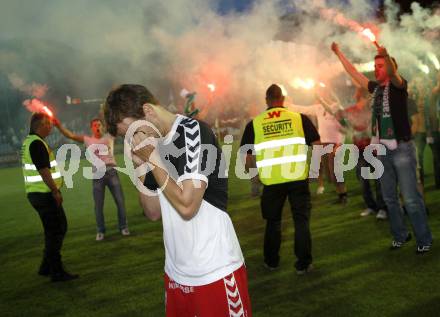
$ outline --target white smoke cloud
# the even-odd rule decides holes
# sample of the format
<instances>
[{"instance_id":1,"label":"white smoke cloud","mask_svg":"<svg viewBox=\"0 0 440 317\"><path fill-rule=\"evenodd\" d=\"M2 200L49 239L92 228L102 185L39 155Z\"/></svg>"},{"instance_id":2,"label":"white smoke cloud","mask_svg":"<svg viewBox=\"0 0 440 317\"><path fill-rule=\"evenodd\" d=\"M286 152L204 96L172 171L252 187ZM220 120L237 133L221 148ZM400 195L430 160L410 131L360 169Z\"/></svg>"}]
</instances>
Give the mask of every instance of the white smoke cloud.
<instances>
[{"instance_id":1,"label":"white smoke cloud","mask_svg":"<svg viewBox=\"0 0 440 317\"><path fill-rule=\"evenodd\" d=\"M331 82L334 76L342 73L342 69L329 48L332 41L337 41L350 58L359 63L370 62L375 54L375 47L354 31L320 15L319 10L324 8L338 10L345 18L358 22L362 25L375 25L379 30L379 40L397 60L403 72L418 72L417 63L425 61L427 52L438 52L438 44L424 36L437 32L440 24L440 17L414 3L411 12L397 19L398 8L389 0L385 1L387 22L379 22L374 15L377 8L371 6L371 2L364 0L351 0L338 7L326 7L326 0L292 1L287 5L296 7L293 20L279 18L286 14L286 1L256 1L251 9L245 12L220 15L217 11L219 0L172 0L168 1L150 0L129 1L105 0L51 1L35 0L26 4L26 11L20 1L8 0L3 2L0 17L1 39L21 39L26 46L26 39L64 44L76 51L85 52L85 60L75 60L75 66L69 55L54 57L50 49L44 53L30 46L27 54L46 55L53 63L53 68L65 73L66 79L75 80L77 91L71 94L80 95L81 91L105 79L113 84L138 82L147 85L166 105L172 89L176 92L173 99L183 103L183 99L177 93L183 88L198 92L196 104L222 110L250 104L258 104L264 107L264 94L266 87L275 82L283 84L289 89L289 83L295 78L313 78L318 81ZM0 47L0 56L8 57L8 62L0 62L0 66L10 73L16 71L19 75L32 81L32 71L37 65L18 65L24 61ZM213 93L207 85L212 83L217 86ZM291 42L278 40L287 36ZM78 70L74 73L67 70Z\"/></svg>"},{"instance_id":2,"label":"white smoke cloud","mask_svg":"<svg viewBox=\"0 0 440 317\"><path fill-rule=\"evenodd\" d=\"M380 24L381 34L381 40L388 49L389 53L396 58L399 65L403 72L409 76L418 76L422 73L419 67L420 64L430 64L428 61L427 53L435 54L439 50L438 36L440 28L440 15L434 14L431 10L423 8L417 3L413 2L411 6L412 13L402 15L399 21L395 12L399 11L396 5L390 0L386 0L385 3L389 11L394 13L388 16L387 23ZM436 33L437 39L433 41L427 34L430 32ZM431 73L435 73L435 67L432 66ZM429 83L429 77L426 78Z\"/></svg>"}]
</instances>

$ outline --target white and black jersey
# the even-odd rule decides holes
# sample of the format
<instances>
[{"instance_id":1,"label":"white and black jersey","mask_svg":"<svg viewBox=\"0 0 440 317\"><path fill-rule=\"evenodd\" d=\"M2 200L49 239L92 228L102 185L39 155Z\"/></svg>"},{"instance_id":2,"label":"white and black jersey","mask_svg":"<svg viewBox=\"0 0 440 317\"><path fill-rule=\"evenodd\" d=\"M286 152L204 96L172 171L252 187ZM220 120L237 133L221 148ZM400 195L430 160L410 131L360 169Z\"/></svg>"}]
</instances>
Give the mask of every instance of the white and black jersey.
<instances>
[{"instance_id":1,"label":"white and black jersey","mask_svg":"<svg viewBox=\"0 0 440 317\"><path fill-rule=\"evenodd\" d=\"M205 285L218 280L231 273L243 265L243 257L232 222L227 212L227 172L223 169L226 165L222 158L222 154L214 134L208 125L197 120L178 115L169 133L159 145L159 152L171 178L178 183L188 179L197 180L207 183L207 187L200 208L194 217L190 220L183 219L160 190L158 194L160 202L164 232L164 241L166 254L165 271L170 278L183 285L196 286ZM157 183L150 172L145 179L146 188L157 190Z\"/></svg>"}]
</instances>

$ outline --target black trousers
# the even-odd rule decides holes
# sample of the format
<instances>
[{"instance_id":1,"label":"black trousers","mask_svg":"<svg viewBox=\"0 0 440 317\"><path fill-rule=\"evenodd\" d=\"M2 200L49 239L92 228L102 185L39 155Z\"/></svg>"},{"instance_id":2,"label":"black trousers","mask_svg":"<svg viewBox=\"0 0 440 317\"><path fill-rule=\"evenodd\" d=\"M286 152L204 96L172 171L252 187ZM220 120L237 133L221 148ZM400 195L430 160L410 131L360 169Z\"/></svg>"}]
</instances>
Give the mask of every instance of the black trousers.
<instances>
[{"instance_id":1,"label":"black trousers","mask_svg":"<svg viewBox=\"0 0 440 317\"><path fill-rule=\"evenodd\" d=\"M275 267L279 265L279 252L281 244L281 227L282 211L286 198L288 198L290 205L295 228L294 247L294 252L297 258L295 267L300 270L307 268L312 262L312 258L311 251L312 247L311 236L309 225L311 206L310 195L308 180L304 180L274 185L264 186L261 201L262 216L267 221L264 239L264 262L270 266Z\"/></svg>"},{"instance_id":2,"label":"black trousers","mask_svg":"<svg viewBox=\"0 0 440 317\"><path fill-rule=\"evenodd\" d=\"M434 138L434 143L430 145L432 151L433 159L434 178L435 182L435 187L440 190L440 132L437 131L432 133Z\"/></svg>"},{"instance_id":3,"label":"black trousers","mask_svg":"<svg viewBox=\"0 0 440 317\"><path fill-rule=\"evenodd\" d=\"M27 197L33 207L39 214L44 230L45 242L45 246L42 265L47 265L52 272L56 272L62 270L61 254L60 253L65 235L67 231L67 222L64 210L62 206L58 207L51 193L29 193Z\"/></svg>"}]
</instances>

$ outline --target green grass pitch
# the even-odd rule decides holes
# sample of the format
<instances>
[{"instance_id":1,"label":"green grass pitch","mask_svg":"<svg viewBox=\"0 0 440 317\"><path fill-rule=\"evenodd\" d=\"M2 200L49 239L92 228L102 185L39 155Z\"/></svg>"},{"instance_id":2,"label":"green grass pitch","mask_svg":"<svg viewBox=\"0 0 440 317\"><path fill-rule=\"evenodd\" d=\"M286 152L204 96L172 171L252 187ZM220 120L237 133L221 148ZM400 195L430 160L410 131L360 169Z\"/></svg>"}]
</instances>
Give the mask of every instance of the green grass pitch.
<instances>
[{"instance_id":1,"label":"green grass pitch","mask_svg":"<svg viewBox=\"0 0 440 317\"><path fill-rule=\"evenodd\" d=\"M249 288L254 316L438 316L440 309L440 248L435 241L431 253L421 256L415 254L414 239L401 250L393 252L388 250L391 238L387 221L378 221L373 217L360 218L359 213L364 208L358 183L353 172L346 174L350 202L344 207L337 205L333 187L327 184L325 195L315 195L316 183L311 183L313 207L311 225L315 271L305 276L297 276L294 269L293 240L293 225L287 201L283 216L283 237L280 270L267 272L262 265L262 245L264 226L259 207L259 199L250 198L249 182L237 179L231 172L229 182L229 212L237 232L248 269ZM105 241L96 242L91 183L79 173L74 177L74 189L62 189L69 226L63 249L63 255L67 269L82 276L79 280L63 283L52 283L47 279L36 274L41 257L43 245L42 227L37 214L25 198L21 168L0 169L1 190L0 195L0 316L164 316L164 296L163 277L164 251L161 222L149 222L141 213L135 190L126 176L120 174L125 195L131 237L122 237L117 230L116 209L108 190L106 194L105 210L107 233ZM429 221L435 240L440 234L440 191L434 189L430 153L426 149L426 201L430 211Z\"/></svg>"}]
</instances>

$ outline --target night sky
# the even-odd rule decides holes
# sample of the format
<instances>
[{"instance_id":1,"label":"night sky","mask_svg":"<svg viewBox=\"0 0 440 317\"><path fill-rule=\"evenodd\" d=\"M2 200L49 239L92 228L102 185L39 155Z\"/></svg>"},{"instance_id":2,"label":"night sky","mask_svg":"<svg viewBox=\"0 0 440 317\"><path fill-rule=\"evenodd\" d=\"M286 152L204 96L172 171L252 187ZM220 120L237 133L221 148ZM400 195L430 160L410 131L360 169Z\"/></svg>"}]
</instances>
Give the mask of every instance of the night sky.
<instances>
[{"instance_id":1,"label":"night sky","mask_svg":"<svg viewBox=\"0 0 440 317\"><path fill-rule=\"evenodd\" d=\"M219 13L225 14L236 11L241 12L248 10L256 0L220 0L219 7ZM400 4L402 12L410 12L410 6L412 2L418 2L421 6L425 7L429 7L436 3L437 3L438 5L439 1L433 1L423 0L419 1L409 0L397 0L395 2ZM371 0L372 5L383 5L384 0ZM327 3L336 3L347 2L346 0L328 0ZM284 1L288 3L293 1Z\"/></svg>"}]
</instances>

